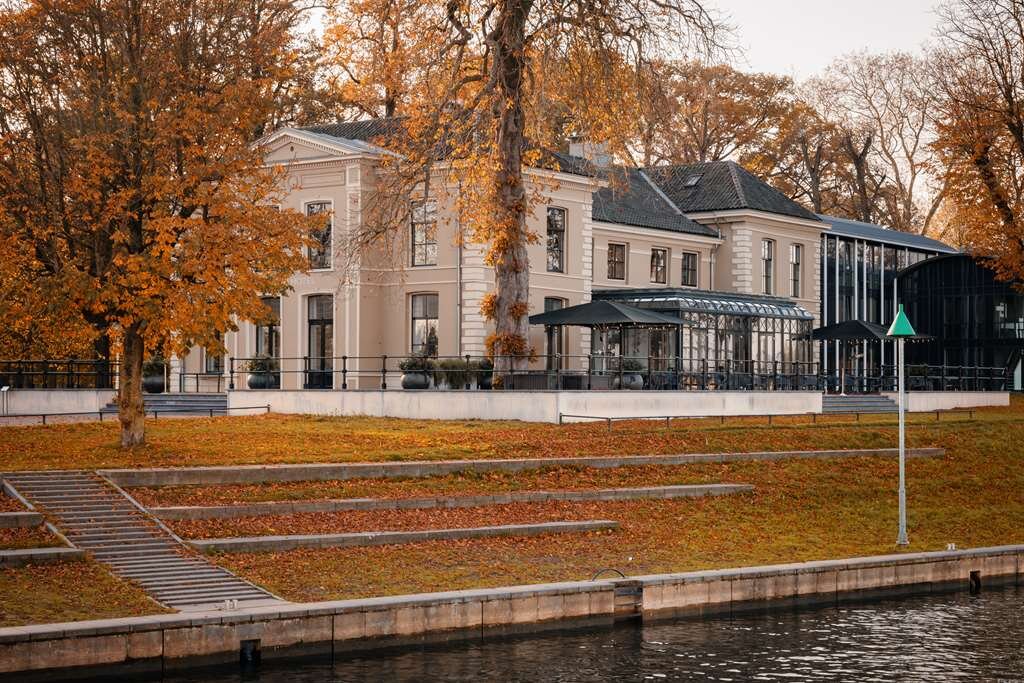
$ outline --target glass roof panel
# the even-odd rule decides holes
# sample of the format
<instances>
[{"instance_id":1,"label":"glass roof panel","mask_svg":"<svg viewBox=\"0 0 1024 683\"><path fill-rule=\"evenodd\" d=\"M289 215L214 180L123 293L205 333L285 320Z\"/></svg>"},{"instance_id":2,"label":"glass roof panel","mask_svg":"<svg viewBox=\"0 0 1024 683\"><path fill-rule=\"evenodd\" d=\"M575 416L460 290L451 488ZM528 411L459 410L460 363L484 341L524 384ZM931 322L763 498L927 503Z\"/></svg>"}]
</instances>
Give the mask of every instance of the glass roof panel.
<instances>
[{"instance_id":1,"label":"glass roof panel","mask_svg":"<svg viewBox=\"0 0 1024 683\"><path fill-rule=\"evenodd\" d=\"M599 299L622 301L638 307L667 312L687 312L712 313L756 317L768 317L801 320L813 320L813 316L793 300L776 297L682 289L663 288L654 290L642 289L595 291L592 297Z\"/></svg>"}]
</instances>

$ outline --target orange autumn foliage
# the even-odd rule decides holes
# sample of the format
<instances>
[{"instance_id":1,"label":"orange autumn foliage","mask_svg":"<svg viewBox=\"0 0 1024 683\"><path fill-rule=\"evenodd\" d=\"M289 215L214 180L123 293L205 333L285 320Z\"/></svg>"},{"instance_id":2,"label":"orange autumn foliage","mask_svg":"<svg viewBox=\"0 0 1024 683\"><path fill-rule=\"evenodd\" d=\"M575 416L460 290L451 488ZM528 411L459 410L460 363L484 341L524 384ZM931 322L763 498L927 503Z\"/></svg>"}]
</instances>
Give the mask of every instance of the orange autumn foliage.
<instances>
[{"instance_id":1,"label":"orange autumn foliage","mask_svg":"<svg viewBox=\"0 0 1024 683\"><path fill-rule=\"evenodd\" d=\"M30 256L35 288L69 315L78 315L119 343L121 351L119 404L123 446L143 443L141 370L144 354L177 352L195 343L215 349L238 317L253 318L263 311L259 295L283 291L292 273L304 267L302 252L310 227L302 215L273 208L280 190L276 172L266 169L253 137L272 116L275 89L289 60L294 26L248 10L242 0L145 0L125 5L96 0L9 5L0 16L0 163L0 224L5 242L19 255Z\"/></svg>"}]
</instances>

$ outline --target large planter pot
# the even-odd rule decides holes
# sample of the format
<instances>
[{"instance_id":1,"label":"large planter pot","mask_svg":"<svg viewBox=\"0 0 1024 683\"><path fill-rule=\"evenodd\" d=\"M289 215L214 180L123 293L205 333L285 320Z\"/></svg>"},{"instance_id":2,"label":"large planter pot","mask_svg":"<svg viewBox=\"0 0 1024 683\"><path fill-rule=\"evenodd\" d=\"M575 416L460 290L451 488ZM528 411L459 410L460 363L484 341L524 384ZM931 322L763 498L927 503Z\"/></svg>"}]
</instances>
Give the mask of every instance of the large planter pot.
<instances>
[{"instance_id":1,"label":"large planter pot","mask_svg":"<svg viewBox=\"0 0 1024 683\"><path fill-rule=\"evenodd\" d=\"M477 385L478 389L483 390L491 390L493 385L493 374L488 374L479 377L477 381Z\"/></svg>"},{"instance_id":2,"label":"large planter pot","mask_svg":"<svg viewBox=\"0 0 1024 683\"><path fill-rule=\"evenodd\" d=\"M150 375L142 377L142 385L144 393L157 394L165 392L165 379L163 375Z\"/></svg>"},{"instance_id":3,"label":"large planter pot","mask_svg":"<svg viewBox=\"0 0 1024 683\"><path fill-rule=\"evenodd\" d=\"M624 373L621 378L617 375L613 376L612 385L613 389L642 390L644 385L644 381L642 375L635 373Z\"/></svg>"},{"instance_id":4,"label":"large planter pot","mask_svg":"<svg viewBox=\"0 0 1024 683\"><path fill-rule=\"evenodd\" d=\"M279 376L274 373L266 372L253 373L248 376L247 384L248 388L253 390L270 389L277 389L280 383Z\"/></svg>"},{"instance_id":5,"label":"large planter pot","mask_svg":"<svg viewBox=\"0 0 1024 683\"><path fill-rule=\"evenodd\" d=\"M421 390L429 388L429 376L424 372L407 372L402 375L401 380L401 385L403 389L412 390Z\"/></svg>"}]
</instances>

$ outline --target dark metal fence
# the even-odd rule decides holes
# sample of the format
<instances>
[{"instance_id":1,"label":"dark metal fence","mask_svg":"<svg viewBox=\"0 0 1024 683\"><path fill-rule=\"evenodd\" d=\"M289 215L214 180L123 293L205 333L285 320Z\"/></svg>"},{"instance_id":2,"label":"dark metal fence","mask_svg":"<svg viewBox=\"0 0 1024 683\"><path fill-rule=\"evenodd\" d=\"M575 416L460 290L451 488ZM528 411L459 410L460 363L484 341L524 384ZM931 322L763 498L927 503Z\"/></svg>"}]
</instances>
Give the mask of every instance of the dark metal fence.
<instances>
[{"instance_id":1,"label":"dark metal fence","mask_svg":"<svg viewBox=\"0 0 1024 683\"><path fill-rule=\"evenodd\" d=\"M427 359L389 356L367 356L252 358L229 358L228 389L396 389L400 388L534 390L701 390L822 391L856 393L871 393L896 390L895 366L885 366L872 373L823 374L818 363L741 360L718 362L682 357L616 356L594 354L550 356L528 359L531 369L499 372L492 369L491 360L482 356L440 356ZM907 367L907 390L954 391L984 391L1008 389L1006 369L920 365Z\"/></svg>"},{"instance_id":2,"label":"dark metal fence","mask_svg":"<svg viewBox=\"0 0 1024 683\"><path fill-rule=\"evenodd\" d=\"M42 359L40 360L0 360L0 386L8 386L14 389L107 389L114 388L118 371L118 363L114 361L69 359Z\"/></svg>"},{"instance_id":3,"label":"dark metal fence","mask_svg":"<svg viewBox=\"0 0 1024 683\"><path fill-rule=\"evenodd\" d=\"M491 359L480 356L441 356L428 359L390 356L366 356L254 358L230 358L228 374L179 373L176 390L180 392L221 392L227 389L400 389L405 385L435 389L568 390L738 390L872 393L897 390L896 367L888 364L870 372L823 373L818 363L743 360L717 361L695 358L590 354L549 356L527 359L530 370L494 372ZM0 385L16 389L67 389L116 388L118 363L98 360L32 360L0 361ZM906 384L908 391L982 391L1007 390L1009 377L1005 368L991 367L907 365Z\"/></svg>"}]
</instances>

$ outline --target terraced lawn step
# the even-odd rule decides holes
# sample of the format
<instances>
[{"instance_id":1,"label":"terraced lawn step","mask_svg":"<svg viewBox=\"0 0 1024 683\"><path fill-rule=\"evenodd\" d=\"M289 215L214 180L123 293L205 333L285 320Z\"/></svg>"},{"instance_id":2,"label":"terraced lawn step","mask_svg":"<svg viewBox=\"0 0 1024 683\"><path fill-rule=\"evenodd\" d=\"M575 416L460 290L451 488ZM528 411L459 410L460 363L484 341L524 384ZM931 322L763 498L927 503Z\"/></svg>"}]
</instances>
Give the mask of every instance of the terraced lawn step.
<instances>
[{"instance_id":1,"label":"terraced lawn step","mask_svg":"<svg viewBox=\"0 0 1024 683\"><path fill-rule=\"evenodd\" d=\"M150 508L153 514L165 520L183 520L216 519L358 510L381 510L479 507L504 504L558 501L602 501L648 499L653 498L668 499L726 495L753 491L753 486L741 484L708 484L585 490L525 491L489 495L387 499L372 499L368 498L313 501L278 501L219 506L172 507Z\"/></svg>"},{"instance_id":2,"label":"terraced lawn step","mask_svg":"<svg viewBox=\"0 0 1024 683\"><path fill-rule=\"evenodd\" d=\"M609 468L649 465L670 466L698 463L714 463L795 459L825 459L849 457L890 457L898 455L895 448L804 451L771 451L765 452L563 457L429 461L343 463L324 464L272 465L121 469L101 470L102 474L123 487L153 487L187 485L246 484L363 479L440 476L462 472L517 472L553 467ZM914 448L906 450L908 457L940 457L946 452L941 448Z\"/></svg>"},{"instance_id":3,"label":"terraced lawn step","mask_svg":"<svg viewBox=\"0 0 1024 683\"><path fill-rule=\"evenodd\" d=\"M189 544L203 552L275 552L300 548L355 547L407 544L427 541L516 536L530 536L560 533L579 533L617 529L620 524L610 520L587 520L579 521L428 530L364 532L318 535L302 535L268 536L188 540Z\"/></svg>"}]
</instances>

